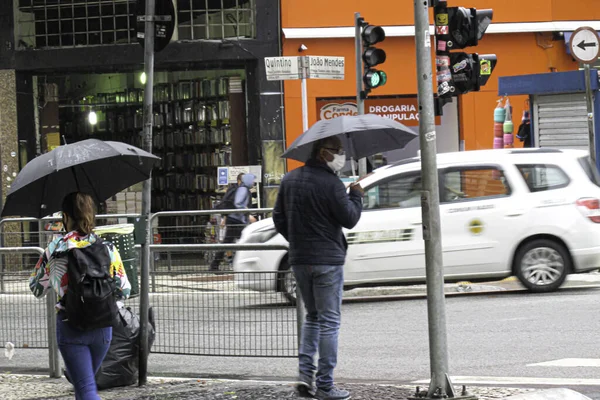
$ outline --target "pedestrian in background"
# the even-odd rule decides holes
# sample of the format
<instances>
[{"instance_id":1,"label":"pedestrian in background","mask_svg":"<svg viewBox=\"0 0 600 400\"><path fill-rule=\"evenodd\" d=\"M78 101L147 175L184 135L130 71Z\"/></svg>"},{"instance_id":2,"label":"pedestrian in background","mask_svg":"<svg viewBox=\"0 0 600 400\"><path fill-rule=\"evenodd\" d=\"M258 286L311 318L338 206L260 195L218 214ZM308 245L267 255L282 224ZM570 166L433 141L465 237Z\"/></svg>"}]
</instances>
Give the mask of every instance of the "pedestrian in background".
<instances>
[{"instance_id":1,"label":"pedestrian in background","mask_svg":"<svg viewBox=\"0 0 600 400\"><path fill-rule=\"evenodd\" d=\"M248 223L255 221L254 217L241 213L234 213L228 215L225 220L225 225L226 231L223 243L233 243L240 238L243 230ZM252 174L248 173L238 176L238 185L236 189L233 201L233 205L235 209L247 209L251 206L252 196L249 190L253 187L256 177ZM218 271L220 264L224 257L225 251L220 251L215 254L215 259L211 262L210 271Z\"/></svg>"},{"instance_id":2,"label":"pedestrian in background","mask_svg":"<svg viewBox=\"0 0 600 400\"><path fill-rule=\"evenodd\" d=\"M338 344L344 276L343 271L347 249L347 244L342 228L352 229L361 217L363 190L359 184L351 184L347 194L345 186L336 174L345 164L346 156L339 138L331 137L315 142L310 160L302 167L288 173L282 181L274 210L273 218L277 230L289 243L289 258L306 310L299 352L299 381L296 387L302 397L314 397L321 400L341 400L350 398L349 392L335 387L333 374L337 361ZM317 350L319 354L318 368L314 360Z\"/></svg>"},{"instance_id":3,"label":"pedestrian in background","mask_svg":"<svg viewBox=\"0 0 600 400\"><path fill-rule=\"evenodd\" d=\"M51 289L57 293L59 301L56 305L57 313L57 336L58 346L66 366L67 372L74 387L76 400L99 400L95 379L95 375L108 351L112 338L112 326L86 330L81 330L75 327L75 321L69 321L66 315L66 309L63 301L67 292L69 281L68 277L69 257L63 256L74 249L80 249L91 246L99 240L98 236L93 232L96 215L94 201L89 195L81 193L73 193L66 196L62 205L63 226L68 233L52 240L38 262L29 281L30 289L37 298L41 298ZM109 274L115 279L116 294L115 303L118 298L124 299L129 297L131 288L119 253L112 243L103 242L108 251Z\"/></svg>"}]
</instances>

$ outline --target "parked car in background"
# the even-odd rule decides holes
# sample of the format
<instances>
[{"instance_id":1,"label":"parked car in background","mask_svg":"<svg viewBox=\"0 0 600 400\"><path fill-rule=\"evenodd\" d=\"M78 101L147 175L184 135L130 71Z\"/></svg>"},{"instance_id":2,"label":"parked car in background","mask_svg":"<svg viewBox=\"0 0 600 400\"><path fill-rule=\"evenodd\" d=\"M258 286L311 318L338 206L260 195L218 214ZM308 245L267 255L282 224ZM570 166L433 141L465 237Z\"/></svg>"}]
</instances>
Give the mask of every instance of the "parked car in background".
<instances>
[{"instance_id":1,"label":"parked car in background","mask_svg":"<svg viewBox=\"0 0 600 400\"><path fill-rule=\"evenodd\" d=\"M558 289L569 273L581 273L600 268L600 178L586 151L541 148L470 151L437 155L440 193L440 210L445 281L501 279L514 274L531 292L549 292ZM420 159L413 158L380 168L361 181L365 193L363 214L356 228L344 231L349 245L345 268L345 288L369 285L423 283L426 278L420 199L421 187ZM238 251L233 262L235 272L288 271L287 251ZM236 284L243 289L283 292L290 301L295 301L295 284L292 274L269 274L260 278L253 274L236 274ZM276 232L271 218L249 225L243 232L240 243L263 243L286 244L285 239Z\"/></svg>"}]
</instances>

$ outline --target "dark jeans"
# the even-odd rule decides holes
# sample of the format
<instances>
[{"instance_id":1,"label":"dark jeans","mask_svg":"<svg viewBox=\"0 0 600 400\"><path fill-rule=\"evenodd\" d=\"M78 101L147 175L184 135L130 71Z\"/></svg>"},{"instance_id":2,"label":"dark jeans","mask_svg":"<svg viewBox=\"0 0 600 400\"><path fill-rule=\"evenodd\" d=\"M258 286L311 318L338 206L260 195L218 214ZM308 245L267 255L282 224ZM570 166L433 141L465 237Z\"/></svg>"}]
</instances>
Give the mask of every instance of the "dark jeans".
<instances>
[{"instance_id":1,"label":"dark jeans","mask_svg":"<svg viewBox=\"0 0 600 400\"><path fill-rule=\"evenodd\" d=\"M71 381L75 389L76 400L101 400L97 393L97 388L95 380L95 375L108 351L112 338L112 327L95 329L90 331L80 331L73 328L63 321L64 315L59 314L57 317L57 336L58 346L64 361Z\"/></svg>"},{"instance_id":2,"label":"dark jeans","mask_svg":"<svg viewBox=\"0 0 600 400\"><path fill-rule=\"evenodd\" d=\"M226 224L226 233L224 238L223 243L228 244L233 243L241 237L242 231L247 226L240 221L238 221L227 217ZM225 251L220 251L216 253L215 258L211 263L210 270L216 271L224 257Z\"/></svg>"},{"instance_id":3,"label":"dark jeans","mask_svg":"<svg viewBox=\"0 0 600 400\"><path fill-rule=\"evenodd\" d=\"M300 380L311 383L316 371L316 387L328 392L333 386L333 372L337 363L338 337L341 319L341 308L343 288L343 266L321 265L312 266L293 266L294 274L306 308L306 317L303 325L299 355ZM318 369L314 364L314 360L317 350L319 354Z\"/></svg>"}]
</instances>

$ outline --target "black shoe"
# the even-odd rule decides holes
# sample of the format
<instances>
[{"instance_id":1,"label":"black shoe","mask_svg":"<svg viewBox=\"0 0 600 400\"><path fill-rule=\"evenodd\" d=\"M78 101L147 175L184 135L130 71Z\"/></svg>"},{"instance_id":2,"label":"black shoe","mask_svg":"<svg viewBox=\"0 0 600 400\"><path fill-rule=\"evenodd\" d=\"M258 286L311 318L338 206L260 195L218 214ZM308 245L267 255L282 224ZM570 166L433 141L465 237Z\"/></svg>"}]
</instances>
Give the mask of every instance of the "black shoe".
<instances>
[{"instance_id":1,"label":"black shoe","mask_svg":"<svg viewBox=\"0 0 600 400\"><path fill-rule=\"evenodd\" d=\"M303 381L299 381L296 385L296 388L300 397L307 398L314 398L316 392L316 388L312 385L308 383Z\"/></svg>"}]
</instances>

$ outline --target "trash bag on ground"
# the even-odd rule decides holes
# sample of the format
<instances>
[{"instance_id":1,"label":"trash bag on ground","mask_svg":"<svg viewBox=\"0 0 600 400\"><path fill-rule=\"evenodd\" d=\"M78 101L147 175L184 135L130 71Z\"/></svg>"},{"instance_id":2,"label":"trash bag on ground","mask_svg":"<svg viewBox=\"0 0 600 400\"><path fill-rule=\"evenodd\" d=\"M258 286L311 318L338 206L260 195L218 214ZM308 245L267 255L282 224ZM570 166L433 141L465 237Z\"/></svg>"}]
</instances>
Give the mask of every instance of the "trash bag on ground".
<instances>
[{"instance_id":1,"label":"trash bag on ground","mask_svg":"<svg viewBox=\"0 0 600 400\"><path fill-rule=\"evenodd\" d=\"M114 387L127 386L137 383L138 379L139 344L140 328L140 318L128 307L122 307L119 311L118 323L113 328L112 340L109 350L96 375L96 381L98 390L102 390ZM149 315L148 338L150 349L154 341L155 335L154 321L153 317L152 308L149 308Z\"/></svg>"},{"instance_id":2,"label":"trash bag on ground","mask_svg":"<svg viewBox=\"0 0 600 400\"><path fill-rule=\"evenodd\" d=\"M117 321L113 329L112 339L110 347L95 377L98 390L103 390L116 387L129 386L137 383L138 379L140 319L129 307L120 307ZM149 308L148 345L150 351L155 338L155 325L152 308ZM67 371L64 371L65 377L71 382Z\"/></svg>"}]
</instances>

